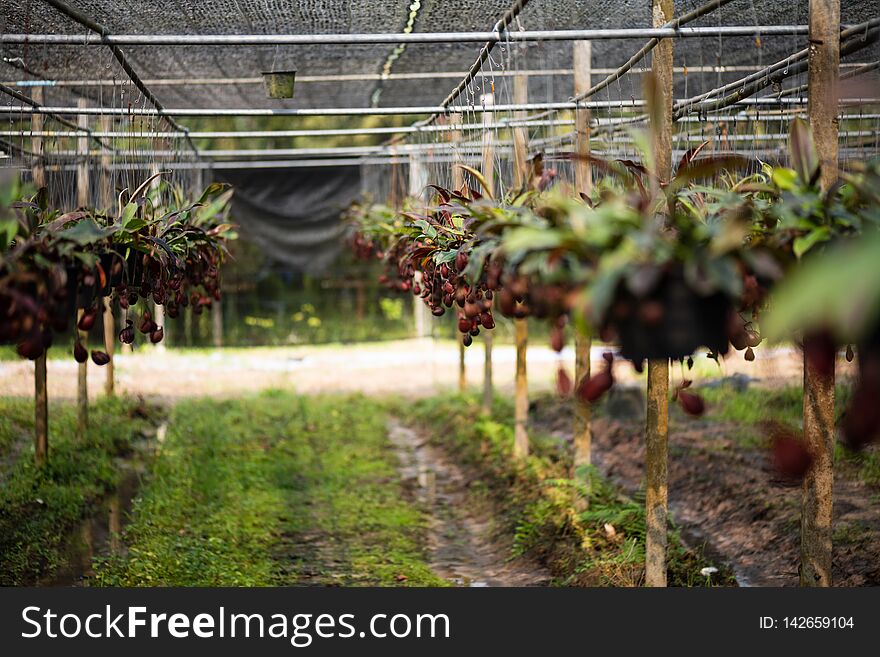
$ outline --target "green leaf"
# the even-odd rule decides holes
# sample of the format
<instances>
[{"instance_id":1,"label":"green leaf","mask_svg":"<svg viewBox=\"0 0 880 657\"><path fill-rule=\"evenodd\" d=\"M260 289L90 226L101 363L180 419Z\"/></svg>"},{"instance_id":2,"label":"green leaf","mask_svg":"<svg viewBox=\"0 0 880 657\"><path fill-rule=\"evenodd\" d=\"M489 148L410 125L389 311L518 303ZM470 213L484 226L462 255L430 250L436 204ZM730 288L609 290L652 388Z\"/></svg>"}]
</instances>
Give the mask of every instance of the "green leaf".
<instances>
[{"instance_id":1,"label":"green leaf","mask_svg":"<svg viewBox=\"0 0 880 657\"><path fill-rule=\"evenodd\" d=\"M128 203L124 208L122 214L120 218L120 222L123 228L127 230L137 230L135 229L129 229L128 225L134 217L138 209L138 205L135 203Z\"/></svg>"},{"instance_id":2,"label":"green leaf","mask_svg":"<svg viewBox=\"0 0 880 657\"><path fill-rule=\"evenodd\" d=\"M864 337L876 324L880 310L880 276L872 275L880 261L880 237L875 236L869 239L864 238L832 247L819 258L810 258L774 290L768 313L761 320L762 333L772 340L788 339L797 332L820 328L830 328L839 340L855 342Z\"/></svg>"},{"instance_id":3,"label":"green leaf","mask_svg":"<svg viewBox=\"0 0 880 657\"><path fill-rule=\"evenodd\" d=\"M423 218L418 220L414 221L414 225L420 228L423 234L432 239L437 238L437 233L436 229L425 220Z\"/></svg>"},{"instance_id":4,"label":"green leaf","mask_svg":"<svg viewBox=\"0 0 880 657\"><path fill-rule=\"evenodd\" d=\"M829 227L825 226L821 226L804 235L797 238L793 241L793 250L796 257L800 258L814 246L818 243L828 241L831 236L831 231Z\"/></svg>"},{"instance_id":5,"label":"green leaf","mask_svg":"<svg viewBox=\"0 0 880 657\"><path fill-rule=\"evenodd\" d=\"M137 231L148 225L149 221L136 217L130 220L123 228L127 231L132 233Z\"/></svg>"},{"instance_id":6,"label":"green leaf","mask_svg":"<svg viewBox=\"0 0 880 657\"><path fill-rule=\"evenodd\" d=\"M532 251L547 250L559 247L562 243L564 237L560 231L527 227L513 229L505 236L503 248L507 253L516 254Z\"/></svg>"},{"instance_id":7,"label":"green leaf","mask_svg":"<svg viewBox=\"0 0 880 657\"><path fill-rule=\"evenodd\" d=\"M820 165L819 159L815 147L811 131L806 121L797 117L791 122L790 137L790 147L792 163L802 183L806 185L812 185Z\"/></svg>"},{"instance_id":8,"label":"green leaf","mask_svg":"<svg viewBox=\"0 0 880 657\"><path fill-rule=\"evenodd\" d=\"M92 218L81 220L73 226L57 233L57 238L71 241L82 246L96 244L118 231L118 227L114 226L103 228L99 227Z\"/></svg>"},{"instance_id":9,"label":"green leaf","mask_svg":"<svg viewBox=\"0 0 880 657\"><path fill-rule=\"evenodd\" d=\"M779 167L772 170L771 178L774 184L780 189L784 191L789 191L797 188L798 184L797 174L793 169L783 168Z\"/></svg>"},{"instance_id":10,"label":"green leaf","mask_svg":"<svg viewBox=\"0 0 880 657\"><path fill-rule=\"evenodd\" d=\"M16 236L18 232L19 226L18 222L13 219L7 219L0 222L0 230L4 235L4 240L2 248L6 249Z\"/></svg>"}]
</instances>

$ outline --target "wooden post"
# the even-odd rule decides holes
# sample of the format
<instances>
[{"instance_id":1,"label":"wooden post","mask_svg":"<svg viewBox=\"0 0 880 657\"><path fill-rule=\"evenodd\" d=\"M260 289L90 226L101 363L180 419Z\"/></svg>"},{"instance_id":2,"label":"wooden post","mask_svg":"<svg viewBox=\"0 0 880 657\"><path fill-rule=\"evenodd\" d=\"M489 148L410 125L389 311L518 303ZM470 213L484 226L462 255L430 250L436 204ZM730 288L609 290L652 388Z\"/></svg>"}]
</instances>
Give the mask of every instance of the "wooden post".
<instances>
[{"instance_id":1,"label":"wooden post","mask_svg":"<svg viewBox=\"0 0 880 657\"><path fill-rule=\"evenodd\" d=\"M78 364L77 399L77 411L76 434L77 438L81 440L85 438L86 433L88 429L88 400L87 367L88 361ZM88 333L77 328L75 330L77 338L83 345L88 350ZM84 309L78 308L76 314L77 324L84 313Z\"/></svg>"},{"instance_id":2,"label":"wooden post","mask_svg":"<svg viewBox=\"0 0 880 657\"><path fill-rule=\"evenodd\" d=\"M212 339L214 348L218 349L223 347L223 318L221 302L214 300L211 307L212 325Z\"/></svg>"},{"instance_id":3,"label":"wooden post","mask_svg":"<svg viewBox=\"0 0 880 657\"><path fill-rule=\"evenodd\" d=\"M115 321L111 297L103 297L102 310L104 337L104 350L110 357L110 361L104 366L105 372L104 390L106 395L112 397L115 393L115 368L114 357L116 333L115 328ZM105 147L101 153L101 164L99 184L99 198L100 208L111 216L115 215L116 210L114 206L113 191L111 181L111 168L112 160L110 150ZM109 132L112 127L111 116L101 116L99 125L102 132Z\"/></svg>"},{"instance_id":4,"label":"wooden post","mask_svg":"<svg viewBox=\"0 0 880 657\"><path fill-rule=\"evenodd\" d=\"M515 329L516 361L515 380L514 457L526 457L529 452L528 425L528 412L529 404L528 393L527 360L528 324L525 318L514 319ZM520 190L526 190L528 186L528 136L526 127L515 127L513 130L515 186ZM513 81L513 104L524 104L528 103L528 77L516 74ZM514 112L514 119L526 119L527 112Z\"/></svg>"},{"instance_id":5,"label":"wooden post","mask_svg":"<svg viewBox=\"0 0 880 657\"><path fill-rule=\"evenodd\" d=\"M77 137L77 144L78 160L77 167L77 204L79 208L87 208L90 203L89 141L88 137ZM84 439L88 426L88 359L85 363L78 363L77 408L77 436L80 440ZM76 334L84 347L88 348L88 332L77 329ZM88 115L80 115L77 120L78 126L82 131L88 128ZM82 109L87 107L87 100L81 97L78 101L78 107ZM77 323L83 313L83 309L77 309Z\"/></svg>"},{"instance_id":6,"label":"wooden post","mask_svg":"<svg viewBox=\"0 0 880 657\"><path fill-rule=\"evenodd\" d=\"M48 404L47 381L47 352L45 351L35 361L34 379L35 387L35 430L34 434L35 454L35 462L38 467L44 467L48 461ZM38 189L46 185L45 171L42 159L42 137L33 136L31 140L31 149L35 156L32 168L32 174L34 185ZM31 130L37 133L43 130L43 116L39 114L33 114L31 118ZM43 104L43 87L35 87L31 98L39 104Z\"/></svg>"},{"instance_id":7,"label":"wooden post","mask_svg":"<svg viewBox=\"0 0 880 657\"><path fill-rule=\"evenodd\" d=\"M646 450L645 457L646 501L646 586L663 587L667 585L667 542L668 486L667 466L668 454L668 423L669 363L668 358L648 361L647 378ZM654 188L659 188L659 179L669 180L671 169L673 44L672 39L664 39L653 49L652 70L657 82L657 89L662 109L660 125L651 126L656 173ZM658 28L672 19L674 10L673 0L652 0L652 25Z\"/></svg>"},{"instance_id":8,"label":"wooden post","mask_svg":"<svg viewBox=\"0 0 880 657\"><path fill-rule=\"evenodd\" d=\"M829 373L819 372L804 358L804 388L803 421L805 442L815 459L802 483L800 578L800 586L832 586L832 523L835 381L834 367ZM820 182L822 190L828 190L838 178L838 117L837 88L839 57L840 0L809 0L808 115L822 168Z\"/></svg>"},{"instance_id":9,"label":"wooden post","mask_svg":"<svg viewBox=\"0 0 880 657\"><path fill-rule=\"evenodd\" d=\"M115 393L114 353L115 347L115 322L111 300L111 297L107 296L102 298L104 340L104 347L105 351L110 357L110 361L104 366L106 370L105 375L104 393L111 398Z\"/></svg>"},{"instance_id":10,"label":"wooden post","mask_svg":"<svg viewBox=\"0 0 880 657\"><path fill-rule=\"evenodd\" d=\"M520 126L512 129L513 137L514 179L516 188L521 190L527 187L529 182L527 178L528 172L527 162L528 158L528 134L526 128ZM526 104L528 100L528 78L523 75L515 75L513 82L513 104ZM518 111L513 113L513 120L525 120L528 112Z\"/></svg>"},{"instance_id":11,"label":"wooden post","mask_svg":"<svg viewBox=\"0 0 880 657\"><path fill-rule=\"evenodd\" d=\"M191 347L193 344L193 326L194 320L191 306L187 306L182 309L184 317L184 337L186 346Z\"/></svg>"},{"instance_id":12,"label":"wooden post","mask_svg":"<svg viewBox=\"0 0 880 657\"><path fill-rule=\"evenodd\" d=\"M409 156L409 163L408 194L410 198L424 202L425 190L428 183L427 178L427 172L422 158L412 152ZM413 297L413 305L415 332L417 338L423 338L428 336L430 323L427 306L417 297ZM414 283L421 285L422 279L422 273L418 270L414 275Z\"/></svg>"},{"instance_id":13,"label":"wooden post","mask_svg":"<svg viewBox=\"0 0 880 657\"><path fill-rule=\"evenodd\" d=\"M162 341L154 345L157 352L164 352L166 349L169 332L166 327L164 305L153 302L153 320L159 327L163 328L164 336ZM161 184L160 178L156 177L151 183L151 188L158 192ZM158 163L154 163L151 167L151 175L159 174L160 168Z\"/></svg>"},{"instance_id":14,"label":"wooden post","mask_svg":"<svg viewBox=\"0 0 880 657\"><path fill-rule=\"evenodd\" d=\"M465 393L467 386L466 363L465 357L466 353L466 348L464 345L464 334L457 332L458 338L459 363L458 378L458 389L460 393ZM453 148L452 185L454 190L460 190L464 182L464 171L457 165L461 159L459 151ZM457 130L451 130L448 139L450 143L455 144L461 140L461 131ZM449 115L449 121L451 125L460 125L462 121L462 117L461 113L454 113Z\"/></svg>"},{"instance_id":15,"label":"wooden post","mask_svg":"<svg viewBox=\"0 0 880 657\"><path fill-rule=\"evenodd\" d=\"M487 414L491 414L493 403L492 360L493 334L492 330L482 330L485 349L482 411ZM491 193L495 190L494 177L494 134L490 128L484 128L483 132L482 157L482 174ZM492 93L481 95L481 104L489 109L482 114L484 126L492 123L493 115L491 108L494 104L494 97Z\"/></svg>"},{"instance_id":16,"label":"wooden post","mask_svg":"<svg viewBox=\"0 0 880 657\"><path fill-rule=\"evenodd\" d=\"M575 113L576 129L576 150L579 157L575 162L575 182L576 192L589 195L592 189L592 171L590 163L586 158L590 153L590 110L585 107L577 109ZM575 474L582 468L591 464L591 407L589 403L582 400L579 395L575 395L575 416L573 446L574 450L573 463ZM575 95L585 92L591 88L591 41L575 41L573 47L574 90ZM591 335L582 333L575 321L574 325L575 341L575 391L591 374ZM589 485L589 475L585 479Z\"/></svg>"}]
</instances>

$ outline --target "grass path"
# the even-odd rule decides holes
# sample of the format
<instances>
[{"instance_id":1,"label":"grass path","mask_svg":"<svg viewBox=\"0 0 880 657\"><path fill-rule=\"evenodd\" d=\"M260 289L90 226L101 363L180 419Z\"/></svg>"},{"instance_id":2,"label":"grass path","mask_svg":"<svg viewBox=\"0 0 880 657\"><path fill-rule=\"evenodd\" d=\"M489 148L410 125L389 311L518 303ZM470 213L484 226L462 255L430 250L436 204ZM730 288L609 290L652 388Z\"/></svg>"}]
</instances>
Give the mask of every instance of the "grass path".
<instances>
[{"instance_id":1,"label":"grass path","mask_svg":"<svg viewBox=\"0 0 880 657\"><path fill-rule=\"evenodd\" d=\"M226 586L297 585L441 585L446 583L430 572L422 545L426 519L420 510L405 499L385 433L386 413L378 403L362 397L306 398L278 391L229 401L198 400L182 402L175 407L166 439L126 532L127 555L98 563L97 582L104 585Z\"/></svg>"}]
</instances>

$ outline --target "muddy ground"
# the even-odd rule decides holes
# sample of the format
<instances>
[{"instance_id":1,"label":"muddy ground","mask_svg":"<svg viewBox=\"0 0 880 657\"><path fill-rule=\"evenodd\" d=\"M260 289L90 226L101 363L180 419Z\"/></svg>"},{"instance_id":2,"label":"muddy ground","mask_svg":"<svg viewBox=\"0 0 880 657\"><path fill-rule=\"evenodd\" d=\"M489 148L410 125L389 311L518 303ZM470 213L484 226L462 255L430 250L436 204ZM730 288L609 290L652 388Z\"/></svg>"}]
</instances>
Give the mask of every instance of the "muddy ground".
<instances>
[{"instance_id":1,"label":"muddy ground","mask_svg":"<svg viewBox=\"0 0 880 657\"><path fill-rule=\"evenodd\" d=\"M431 569L439 576L458 586L482 587L513 586L544 586L550 583L550 574L543 566L526 557L511 558L511 536L505 536L494 523L500 515L487 498L470 490L475 477L453 461L443 449L429 443L428 439L412 429L393 421L389 425L389 439L395 447L400 463L400 475L408 491L429 513L427 547Z\"/></svg>"},{"instance_id":2,"label":"muddy ground","mask_svg":"<svg viewBox=\"0 0 880 657\"><path fill-rule=\"evenodd\" d=\"M745 444L739 436L742 426L713 420L688 418L674 406L671 410L669 445L669 500L672 515L689 544L705 542L708 554L715 554L734 570L740 585L765 586L798 586L800 485L781 480L769 465L767 450ZM835 463L833 538L833 581L835 586L880 586L880 487L867 485L859 479L853 465L845 461ZM599 470L632 494L641 486L644 473L644 419L637 417L609 418L597 417L593 424L593 459ZM533 427L568 440L571 434L571 412L568 403L547 397L534 404Z\"/></svg>"}]
</instances>

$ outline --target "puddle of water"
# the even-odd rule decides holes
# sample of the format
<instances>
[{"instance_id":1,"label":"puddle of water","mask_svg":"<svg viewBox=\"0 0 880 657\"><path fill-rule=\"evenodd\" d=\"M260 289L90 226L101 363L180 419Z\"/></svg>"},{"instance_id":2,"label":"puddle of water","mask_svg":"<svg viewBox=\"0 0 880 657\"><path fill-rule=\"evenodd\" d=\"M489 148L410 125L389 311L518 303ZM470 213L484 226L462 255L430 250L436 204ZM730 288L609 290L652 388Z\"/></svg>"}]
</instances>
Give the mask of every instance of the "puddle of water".
<instances>
[{"instance_id":1,"label":"puddle of water","mask_svg":"<svg viewBox=\"0 0 880 657\"><path fill-rule=\"evenodd\" d=\"M436 574L459 586L479 587L500 586L527 586L546 585L550 578L547 572L534 564L509 560L509 547L502 546L493 538L491 513L474 511L468 490L469 481L461 469L440 450L427 443L414 430L392 422L389 427L389 439L395 447L400 464L399 471L404 483L413 489L418 500L429 513L428 549L431 568Z\"/></svg>"},{"instance_id":2,"label":"puddle of water","mask_svg":"<svg viewBox=\"0 0 880 657\"><path fill-rule=\"evenodd\" d=\"M124 547L119 537L127 522L133 501L137 495L149 460L155 454L157 447L164 439L167 426L164 422L157 429L155 438L148 438L134 445L131 454L117 458L117 467L120 473L120 479L117 488L95 504L93 512L68 534L63 542L61 565L50 575L39 582L39 586L48 587L87 586L90 577L94 576L92 565L94 557L122 554Z\"/></svg>"}]
</instances>

